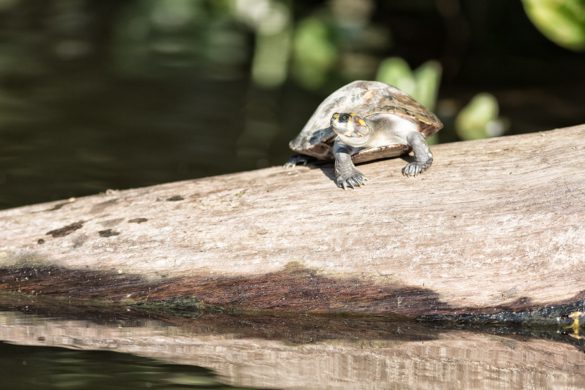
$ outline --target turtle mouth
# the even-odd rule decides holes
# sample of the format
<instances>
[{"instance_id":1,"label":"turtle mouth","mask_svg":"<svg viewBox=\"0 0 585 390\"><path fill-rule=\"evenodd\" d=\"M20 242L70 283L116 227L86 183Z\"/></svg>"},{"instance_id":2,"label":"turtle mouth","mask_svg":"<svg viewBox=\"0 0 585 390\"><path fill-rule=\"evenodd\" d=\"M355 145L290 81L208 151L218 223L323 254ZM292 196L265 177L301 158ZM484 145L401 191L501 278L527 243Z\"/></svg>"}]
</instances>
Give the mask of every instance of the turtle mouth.
<instances>
[{"instance_id":1,"label":"turtle mouth","mask_svg":"<svg viewBox=\"0 0 585 390\"><path fill-rule=\"evenodd\" d=\"M366 145L369 141L371 137L371 129L364 120L354 115L341 114L337 114L333 116L331 123L331 127L340 139L347 145L355 147L361 147ZM346 118L341 116L346 115Z\"/></svg>"},{"instance_id":2,"label":"turtle mouth","mask_svg":"<svg viewBox=\"0 0 585 390\"><path fill-rule=\"evenodd\" d=\"M365 135L357 134L353 132L349 134L345 134L338 132L337 133L338 137L346 144L350 146L356 147L360 147L364 146L369 142L370 138L369 134Z\"/></svg>"}]
</instances>

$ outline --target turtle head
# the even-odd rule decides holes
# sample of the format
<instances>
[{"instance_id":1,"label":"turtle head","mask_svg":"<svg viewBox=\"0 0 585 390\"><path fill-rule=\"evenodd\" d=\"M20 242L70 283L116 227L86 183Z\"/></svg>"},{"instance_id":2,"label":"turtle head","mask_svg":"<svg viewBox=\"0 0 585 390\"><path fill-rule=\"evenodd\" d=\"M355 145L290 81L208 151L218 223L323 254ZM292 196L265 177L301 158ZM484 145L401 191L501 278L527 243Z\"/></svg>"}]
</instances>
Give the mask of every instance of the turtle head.
<instances>
[{"instance_id":1,"label":"turtle head","mask_svg":"<svg viewBox=\"0 0 585 390\"><path fill-rule=\"evenodd\" d=\"M373 132L364 119L355 113L333 113L331 120L331 127L341 140L349 146L358 147L365 146L371 138Z\"/></svg>"}]
</instances>

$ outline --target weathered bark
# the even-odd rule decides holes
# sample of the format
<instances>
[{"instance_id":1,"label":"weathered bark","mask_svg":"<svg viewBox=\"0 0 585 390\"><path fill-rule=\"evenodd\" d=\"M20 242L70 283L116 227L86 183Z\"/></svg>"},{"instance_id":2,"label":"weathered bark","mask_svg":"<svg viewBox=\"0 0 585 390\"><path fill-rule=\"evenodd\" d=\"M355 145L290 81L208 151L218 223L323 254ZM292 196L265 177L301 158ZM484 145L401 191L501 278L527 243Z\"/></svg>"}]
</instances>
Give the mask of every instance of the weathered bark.
<instances>
[{"instance_id":1,"label":"weathered bark","mask_svg":"<svg viewBox=\"0 0 585 390\"><path fill-rule=\"evenodd\" d=\"M396 315L411 317L434 316L480 317L490 321L506 318L523 321L527 316L501 317L501 313L523 313L536 318L557 318L582 308L585 294L585 172L585 125L541 133L434 146L434 167L417 178L404 178L399 173L404 161L396 159L361 165L360 169L371 179L366 187L354 190L340 191L331 180L331 168L274 168L135 189L0 211L0 289L47 296L135 303L184 299L206 306L249 312L259 311Z\"/></svg>"}]
</instances>

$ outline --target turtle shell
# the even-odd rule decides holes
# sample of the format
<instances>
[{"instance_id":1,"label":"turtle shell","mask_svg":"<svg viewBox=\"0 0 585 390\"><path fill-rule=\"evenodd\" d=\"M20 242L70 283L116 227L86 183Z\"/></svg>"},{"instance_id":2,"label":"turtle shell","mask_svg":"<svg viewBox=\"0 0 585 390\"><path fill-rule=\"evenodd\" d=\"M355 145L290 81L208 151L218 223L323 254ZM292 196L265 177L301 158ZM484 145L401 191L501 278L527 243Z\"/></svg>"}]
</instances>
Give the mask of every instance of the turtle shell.
<instances>
[{"instance_id":1,"label":"turtle shell","mask_svg":"<svg viewBox=\"0 0 585 390\"><path fill-rule=\"evenodd\" d=\"M329 125L332 115L337 112L344 113L355 113L364 118L376 114L385 113L400 116L418 123L418 130L427 137L439 131L443 125L435 114L431 112L409 95L397 88L381 82L359 80L346 85L337 90L327 97L319 106L298 135L289 143L289 147L295 152L312 156L321 159L331 159L330 150L335 134Z\"/></svg>"}]
</instances>

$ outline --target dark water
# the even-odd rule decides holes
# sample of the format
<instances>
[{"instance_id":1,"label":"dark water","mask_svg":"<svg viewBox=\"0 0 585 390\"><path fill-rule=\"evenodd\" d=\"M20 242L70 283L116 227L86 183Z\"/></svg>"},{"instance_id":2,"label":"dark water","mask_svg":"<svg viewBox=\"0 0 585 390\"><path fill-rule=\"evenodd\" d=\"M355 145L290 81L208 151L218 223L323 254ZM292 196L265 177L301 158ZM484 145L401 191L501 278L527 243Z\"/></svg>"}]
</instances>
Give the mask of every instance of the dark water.
<instances>
[{"instance_id":1,"label":"dark water","mask_svg":"<svg viewBox=\"0 0 585 390\"><path fill-rule=\"evenodd\" d=\"M253 45L248 32L240 26L221 22L228 17L222 13L199 20L196 12L204 13L205 2L171 2L164 5L173 13L173 5L193 7L193 19L175 29L171 26L158 31L153 19L157 4L144 1L53 1L43 2L17 2L0 3L0 209L39 202L97 193L111 188L120 189L245 170L282 163L289 153L286 143L298 130L320 98L289 83L268 90L255 86L249 76ZM127 30L134 24L142 24L151 32L141 35Z\"/></svg>"},{"instance_id":2,"label":"dark water","mask_svg":"<svg viewBox=\"0 0 585 390\"><path fill-rule=\"evenodd\" d=\"M118 79L97 70L80 75L61 75L51 81L42 81L27 88L22 86L15 87L7 97L17 107L0 121L0 208L96 193L110 189L128 188L243 170L282 163L288 155L287 140L293 135L289 129L296 129L306 118L293 116L296 109L290 102L296 100L294 89L277 107L277 94L249 88L243 81L218 82L195 80L144 80ZM0 112L7 111L6 104L0 98ZM311 99L299 100L312 105Z\"/></svg>"},{"instance_id":3,"label":"dark water","mask_svg":"<svg viewBox=\"0 0 585 390\"><path fill-rule=\"evenodd\" d=\"M375 65L387 56L401 56L414 67L431 58L443 63L444 76L439 95L439 114L447 126L440 134L440 142L455 140L449 111L460 109L476 92L492 92L499 100L502 115L510 122L510 133L542 130L585 122L583 94L585 55L561 49L541 36L525 16L520 4L500 0L484 5L467 2L458 18L442 20L433 2L398 2L362 1L375 9L370 22L380 34L385 28L392 37L383 49L350 40L352 31L346 45L337 43L340 56L358 54L357 61L340 62L331 68L323 85L313 90L302 86L295 74L293 57L287 78L274 87L261 87L252 77L257 40L255 27L245 23L247 7L241 8L239 17L223 1L51 0L39 2L14 0L0 2L0 209L100 192L239 171L280 164L290 155L287 146L323 97L340 85L356 78L375 78ZM295 24L308 15L320 15L326 3L305 1L283 2ZM318 52L320 48L309 47L305 50Z\"/></svg>"},{"instance_id":4,"label":"dark water","mask_svg":"<svg viewBox=\"0 0 585 390\"><path fill-rule=\"evenodd\" d=\"M0 343L0 372L2 376L2 389L27 390L37 389L42 390L64 389L97 390L109 389L113 390L154 389L235 389L240 388L224 384L211 370L201 367L167 363L138 356L107 351L85 351L51 347L25 346Z\"/></svg>"}]
</instances>

